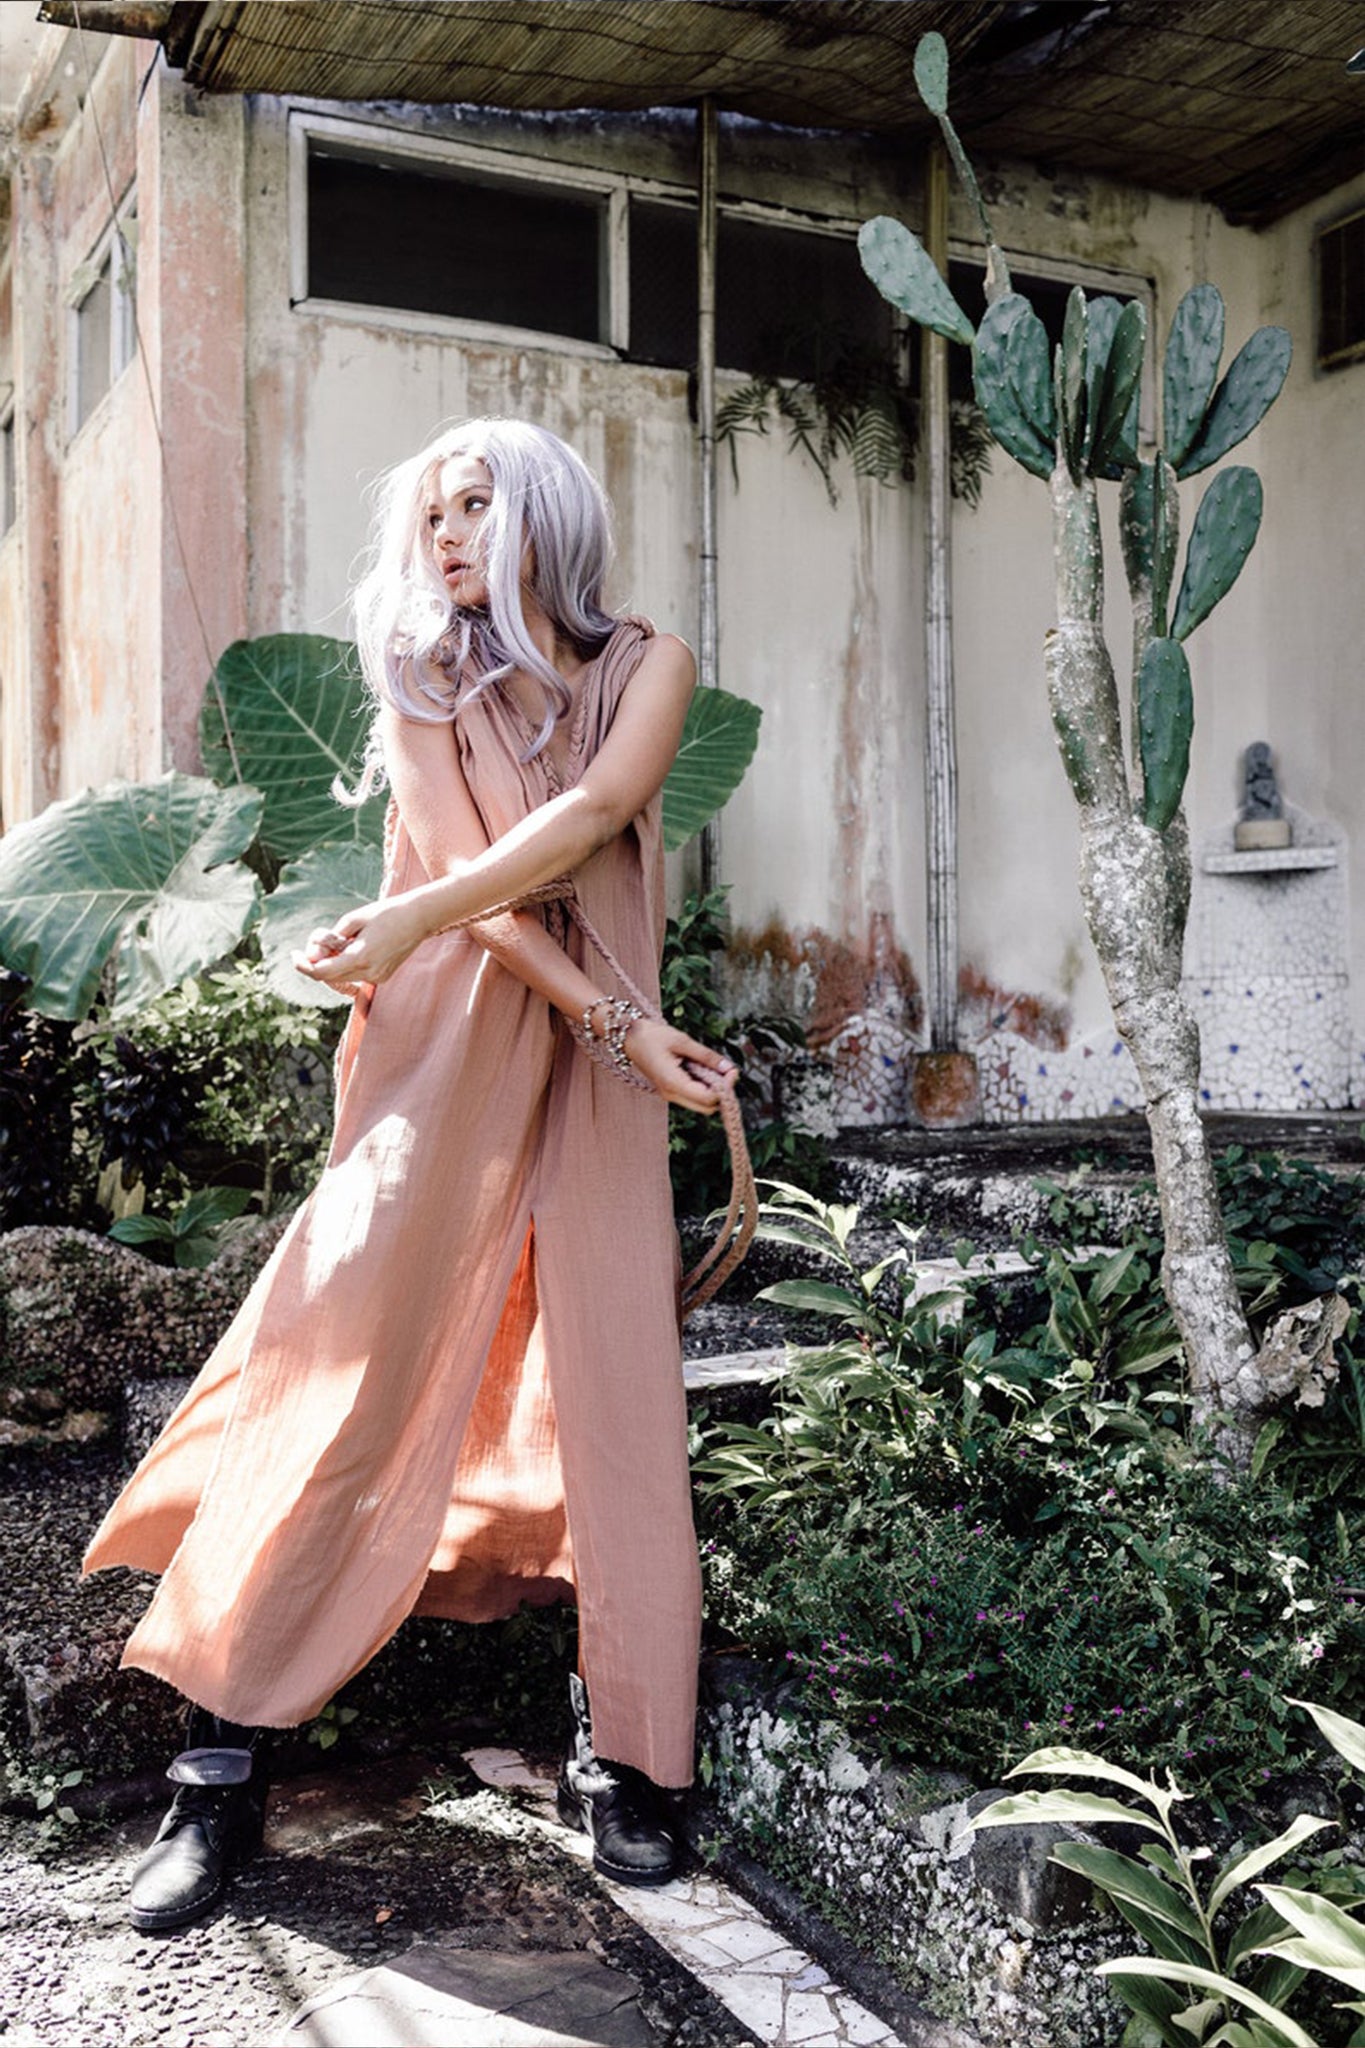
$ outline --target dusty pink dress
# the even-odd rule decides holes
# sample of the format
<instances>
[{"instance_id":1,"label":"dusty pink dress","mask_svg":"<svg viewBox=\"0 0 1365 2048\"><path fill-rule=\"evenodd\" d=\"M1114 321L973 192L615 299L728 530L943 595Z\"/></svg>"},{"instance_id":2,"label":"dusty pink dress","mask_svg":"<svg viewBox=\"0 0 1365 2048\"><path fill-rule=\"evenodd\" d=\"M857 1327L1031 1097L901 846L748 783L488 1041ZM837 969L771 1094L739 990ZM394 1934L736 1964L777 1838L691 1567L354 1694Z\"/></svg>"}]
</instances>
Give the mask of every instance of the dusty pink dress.
<instances>
[{"instance_id":1,"label":"dusty pink dress","mask_svg":"<svg viewBox=\"0 0 1365 2048\"><path fill-rule=\"evenodd\" d=\"M337 1124L328 1164L233 1323L95 1535L85 1569L124 1564L163 1574L123 1660L160 1675L203 1706L245 1724L291 1725L312 1717L413 1611L478 1621L575 1594L598 1751L673 1786L692 1778L700 1582L691 1516L664 1103L590 1063L548 1007L462 930L428 940L353 1016L343 1045ZM585 911L636 983L656 994L663 919L659 799L575 876ZM522 762L529 731L514 708L492 691L456 719L451 736L490 839L500 836L561 786L545 755ZM600 746L653 629L626 620L584 675L570 739L569 782ZM385 888L411 888L425 877L400 822ZM611 985L595 956L583 964L601 987Z\"/></svg>"}]
</instances>

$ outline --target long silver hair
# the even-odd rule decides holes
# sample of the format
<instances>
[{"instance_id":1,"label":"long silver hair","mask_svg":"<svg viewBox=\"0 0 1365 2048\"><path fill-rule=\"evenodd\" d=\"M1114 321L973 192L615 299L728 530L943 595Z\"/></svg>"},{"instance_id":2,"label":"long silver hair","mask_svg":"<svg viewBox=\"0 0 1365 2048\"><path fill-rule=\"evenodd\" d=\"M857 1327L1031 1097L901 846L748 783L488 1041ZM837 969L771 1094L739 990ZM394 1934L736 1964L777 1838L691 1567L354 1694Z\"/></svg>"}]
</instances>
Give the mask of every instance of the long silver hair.
<instances>
[{"instance_id":1,"label":"long silver hair","mask_svg":"<svg viewBox=\"0 0 1365 2048\"><path fill-rule=\"evenodd\" d=\"M422 723L450 722L464 706L520 668L540 680L546 693L546 716L526 758L540 752L571 702L568 688L532 642L524 622L521 593L523 554L530 542L533 596L582 660L598 652L618 623L600 601L612 554L610 511L601 484L583 459L553 432L525 421L488 416L447 427L416 455L390 469L376 482L369 563L352 596L353 613L363 673L375 699ZM433 550L427 516L443 465L457 456L477 456L486 464L492 481L491 502L479 526L480 563L487 586L487 607L463 607L453 602ZM362 800L383 778L376 735L372 734L355 800Z\"/></svg>"}]
</instances>

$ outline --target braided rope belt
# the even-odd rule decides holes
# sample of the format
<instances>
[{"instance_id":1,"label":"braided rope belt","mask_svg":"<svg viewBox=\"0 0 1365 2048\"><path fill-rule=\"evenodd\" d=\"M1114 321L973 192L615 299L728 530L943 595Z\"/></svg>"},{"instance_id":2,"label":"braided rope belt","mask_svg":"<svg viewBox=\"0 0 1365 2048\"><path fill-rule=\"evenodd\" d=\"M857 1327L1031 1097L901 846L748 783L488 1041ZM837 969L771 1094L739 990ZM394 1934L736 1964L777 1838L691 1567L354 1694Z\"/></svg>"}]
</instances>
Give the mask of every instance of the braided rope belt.
<instances>
[{"instance_id":1,"label":"braided rope belt","mask_svg":"<svg viewBox=\"0 0 1365 2048\"><path fill-rule=\"evenodd\" d=\"M717 1292L745 1257L753 1236L757 1218L757 1197L741 1112L732 1088L720 1092L718 1105L729 1148L731 1164L731 1194L725 1217L713 1242L681 1282L681 1313L684 1320ZM520 896L444 927L445 931L461 929L511 912L553 902L560 904L629 997L652 1021L664 1021L660 1009L638 988L583 910L571 877L561 877L533 889Z\"/></svg>"}]
</instances>

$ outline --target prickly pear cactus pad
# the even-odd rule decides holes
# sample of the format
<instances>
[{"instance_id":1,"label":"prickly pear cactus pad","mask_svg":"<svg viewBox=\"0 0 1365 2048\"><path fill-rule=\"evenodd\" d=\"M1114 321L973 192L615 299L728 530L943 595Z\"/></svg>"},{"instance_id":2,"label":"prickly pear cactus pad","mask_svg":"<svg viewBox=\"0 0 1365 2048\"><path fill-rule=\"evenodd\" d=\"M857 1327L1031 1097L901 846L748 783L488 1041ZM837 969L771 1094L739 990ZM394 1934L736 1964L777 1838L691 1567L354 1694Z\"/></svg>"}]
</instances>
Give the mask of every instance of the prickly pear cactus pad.
<instances>
[{"instance_id":1,"label":"prickly pear cactus pad","mask_svg":"<svg viewBox=\"0 0 1365 2048\"><path fill-rule=\"evenodd\" d=\"M859 234L859 252L865 272L882 295L919 324L947 337L970 346L976 336L971 322L955 300L932 258L909 228L888 216L879 216L863 224Z\"/></svg>"},{"instance_id":2,"label":"prickly pear cactus pad","mask_svg":"<svg viewBox=\"0 0 1365 2048\"><path fill-rule=\"evenodd\" d=\"M1174 317L1165 350L1163 384L1163 425L1164 453L1178 472L1201 427L1215 388L1224 339L1225 311L1221 293L1212 285L1202 283L1183 295Z\"/></svg>"},{"instance_id":3,"label":"prickly pear cactus pad","mask_svg":"<svg viewBox=\"0 0 1365 2048\"><path fill-rule=\"evenodd\" d=\"M1143 655L1138 686L1139 735L1144 784L1143 822L1155 831L1164 832L1178 812L1188 769L1193 720L1193 699L1190 672L1183 646L1172 638L1150 640Z\"/></svg>"},{"instance_id":4,"label":"prickly pear cactus pad","mask_svg":"<svg viewBox=\"0 0 1365 2048\"><path fill-rule=\"evenodd\" d=\"M1266 325L1253 334L1239 352L1214 395L1197 436L1182 462L1173 465L1182 480L1212 465L1254 430L1278 395L1285 381L1292 355L1292 340L1285 328Z\"/></svg>"},{"instance_id":5,"label":"prickly pear cactus pad","mask_svg":"<svg viewBox=\"0 0 1365 2048\"><path fill-rule=\"evenodd\" d=\"M1255 542L1262 517L1263 493L1258 473L1246 466L1233 466L1213 479L1198 509L1187 547L1185 569L1171 625L1172 638L1183 641L1209 614L1234 583Z\"/></svg>"},{"instance_id":6,"label":"prickly pear cactus pad","mask_svg":"<svg viewBox=\"0 0 1365 2048\"><path fill-rule=\"evenodd\" d=\"M1055 417L1046 333L1041 322L1024 296L1010 292L989 306L976 336L974 379L977 399L999 444L1034 475L1047 479L1054 465Z\"/></svg>"}]
</instances>

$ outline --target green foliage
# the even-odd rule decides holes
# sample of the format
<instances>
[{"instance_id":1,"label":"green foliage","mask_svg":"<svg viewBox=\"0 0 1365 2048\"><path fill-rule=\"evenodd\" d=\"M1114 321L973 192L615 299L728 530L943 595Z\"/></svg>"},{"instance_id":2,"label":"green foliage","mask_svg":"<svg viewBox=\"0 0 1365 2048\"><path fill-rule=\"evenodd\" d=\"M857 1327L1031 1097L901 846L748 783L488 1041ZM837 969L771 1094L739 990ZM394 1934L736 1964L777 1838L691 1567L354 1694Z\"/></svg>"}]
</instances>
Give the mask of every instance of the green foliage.
<instances>
[{"instance_id":1,"label":"green foliage","mask_svg":"<svg viewBox=\"0 0 1365 2048\"><path fill-rule=\"evenodd\" d=\"M759 370L728 395L717 410L716 442L730 447L733 474L738 482L737 445L741 433L766 434L774 416L786 427L789 447L805 454L820 473L831 506L838 503L835 463L847 456L854 474L889 484L914 479L920 432L920 403L889 364L883 350L872 350L836 333L829 337L822 368L808 381ZM953 495L975 507L989 466L990 437L976 405L956 399L950 403L950 476Z\"/></svg>"},{"instance_id":2,"label":"green foliage","mask_svg":"<svg viewBox=\"0 0 1365 2048\"><path fill-rule=\"evenodd\" d=\"M1084 291L1077 285L1069 294L1062 339L1057 355L1054 379L1062 451L1073 481L1079 483L1085 474L1089 440L1088 377L1090 354L1088 309Z\"/></svg>"},{"instance_id":3,"label":"green foliage","mask_svg":"<svg viewBox=\"0 0 1365 2048\"><path fill-rule=\"evenodd\" d=\"M988 1778L1041 1740L1089 1741L1117 1764L1174 1766L1188 1781L1229 1799L1306 1754L1285 1703L1311 1669L1334 1701L1350 1701L1365 1674L1360 1586L1365 1463L1337 1438L1342 1468L1330 1494L1317 1467L1292 1461L1307 1432L1332 1428L1331 1408L1317 1419L1295 1416L1254 1479L1216 1481L1189 1435L1181 1347L1158 1283L1160 1239L1134 1228L1120 1252L1077 1254L1074 1237L1096 1234L1085 1194L1057 1194L1055 1225L1068 1244L1023 1243L1032 1270L1007 1281L972 1272L970 1245L947 1274L916 1271L914 1233L902 1227L875 1259L857 1257L857 1212L784 1187L764 1208L761 1237L799 1252L809 1271L768 1288L765 1298L830 1328L827 1342L793 1351L767 1420L708 1426L696 1457L712 1620L758 1653L784 1657L812 1714L835 1717L882 1753ZM1245 1190L1232 1247L1249 1308L1267 1316L1303 1272L1331 1287L1357 1207L1300 1170L1228 1157L1224 1181ZM1260 1225L1284 1217L1285 1251L1268 1256Z\"/></svg>"},{"instance_id":4,"label":"green foliage","mask_svg":"<svg viewBox=\"0 0 1365 2048\"><path fill-rule=\"evenodd\" d=\"M1166 458L1179 470L1200 430L1214 392L1224 339L1225 311L1221 294L1214 285L1200 284L1183 295L1173 319L1164 357L1163 396L1163 432Z\"/></svg>"},{"instance_id":5,"label":"green foliage","mask_svg":"<svg viewBox=\"0 0 1365 2048\"><path fill-rule=\"evenodd\" d=\"M150 783L119 782L51 806L36 819L13 827L0 842L0 961L31 981L28 1004L45 1015L78 1021L90 1011L107 963L113 962L112 1014L125 1017L163 988L207 965L237 944L258 914L260 886L238 858L252 844L263 802L253 789L220 790L206 780L171 772Z\"/></svg>"},{"instance_id":6,"label":"green foliage","mask_svg":"<svg viewBox=\"0 0 1365 2048\"><path fill-rule=\"evenodd\" d=\"M977 398L992 431L1001 446L1035 476L1049 477L1054 459L1055 412L1045 330L1026 299L1011 292L989 305L976 338L974 373Z\"/></svg>"},{"instance_id":7,"label":"green foliage","mask_svg":"<svg viewBox=\"0 0 1365 2048\"><path fill-rule=\"evenodd\" d=\"M971 345L976 331L949 289L936 263L913 233L900 222L884 215L865 222L859 232L859 251L864 270L883 297L920 324L950 339Z\"/></svg>"},{"instance_id":8,"label":"green foliage","mask_svg":"<svg viewBox=\"0 0 1365 2048\"><path fill-rule=\"evenodd\" d=\"M1144 791L1143 823L1157 831L1164 831L1178 812L1188 771L1193 722L1193 691L1188 661L1183 648L1175 638L1152 638L1144 647L1138 678L1138 720Z\"/></svg>"},{"instance_id":9,"label":"green foliage","mask_svg":"<svg viewBox=\"0 0 1365 2048\"><path fill-rule=\"evenodd\" d=\"M206 1268L223 1248L231 1223L240 1217L251 1199L250 1190L228 1187L198 1188L166 1218L142 1213L125 1216L113 1222L108 1235L119 1243L137 1248L158 1261L181 1268Z\"/></svg>"},{"instance_id":10,"label":"green foliage","mask_svg":"<svg viewBox=\"0 0 1365 2048\"><path fill-rule=\"evenodd\" d=\"M349 997L299 974L292 964L292 953L304 950L310 932L331 922L341 907L374 901L382 882L382 856L378 847L363 842L332 842L313 848L289 862L281 872L277 886L266 899L259 932L264 982L276 997L286 1003L323 1008L349 1008Z\"/></svg>"},{"instance_id":11,"label":"green foliage","mask_svg":"<svg viewBox=\"0 0 1365 2048\"><path fill-rule=\"evenodd\" d=\"M740 783L756 748L762 713L757 705L713 686L696 690L690 701L681 742L663 789L663 833L665 846L669 851L680 849L723 807Z\"/></svg>"},{"instance_id":12,"label":"green foliage","mask_svg":"<svg viewBox=\"0 0 1365 2048\"><path fill-rule=\"evenodd\" d=\"M1242 347L1216 391L1193 444L1176 470L1182 479L1213 465L1255 429L1278 395L1289 370L1293 343L1286 329L1268 325L1256 331Z\"/></svg>"},{"instance_id":13,"label":"green foliage","mask_svg":"<svg viewBox=\"0 0 1365 2048\"><path fill-rule=\"evenodd\" d=\"M725 942L723 921L727 891L722 888L703 895L689 894L678 917L668 919L661 968L661 1008L670 1021L690 1035L726 1050L741 1068L737 1094L744 1110L751 1161L759 1174L779 1165L818 1186L828 1174L828 1157L823 1143L771 1113L753 1070L804 1045L804 1035L795 1020L772 1017L726 1019L715 994L714 961ZM730 1181L728 1144L718 1118L702 1118L684 1109L670 1111L670 1166L675 1202L683 1214L700 1215L728 1200Z\"/></svg>"},{"instance_id":14,"label":"green foliage","mask_svg":"<svg viewBox=\"0 0 1365 2048\"><path fill-rule=\"evenodd\" d=\"M1102 352L1102 367L1090 407L1093 431L1090 459L1091 473L1113 479L1136 467L1139 395L1146 340L1146 310L1139 299L1122 304L1110 299L1097 299L1091 303L1092 337L1103 331L1096 317L1099 307L1107 309L1103 325L1110 333Z\"/></svg>"},{"instance_id":15,"label":"green foliage","mask_svg":"<svg viewBox=\"0 0 1365 2048\"><path fill-rule=\"evenodd\" d=\"M1175 473L1160 454L1154 463L1144 464L1124 477L1120 500L1120 534L1126 574L1131 592L1150 585L1152 608L1152 634L1164 638L1166 607L1173 577L1178 536L1178 500Z\"/></svg>"},{"instance_id":16,"label":"green foliage","mask_svg":"<svg viewBox=\"0 0 1365 2048\"><path fill-rule=\"evenodd\" d=\"M1078 1779L1120 1788L1126 1799L1073 1790L1031 1791L996 1801L975 1818L976 1828L1045 1822L1091 1827L1119 1822L1158 1838L1141 1844L1136 1856L1090 1843L1062 1843L1049 1860L1083 1876L1103 1892L1153 1954L1115 1958L1098 1967L1136 2016L1124 2041L1152 2041L1171 2048L1228 2043L1267 2048L1315 2048L1312 2038L1288 2010L1309 1969L1321 1971L1356 1990L1365 1989L1365 1926L1349 1910L1365 1903L1361 1874L1326 1864L1310 1883L1254 1884L1263 1902L1232 1923L1231 1902L1274 1864L1295 1853L1331 1822L1303 1813L1272 1839L1249 1847L1240 1842L1218 1863L1206 1846L1189 1847L1175 1824L1175 1808L1187 1798L1170 1776L1164 1787L1084 1750L1061 1746L1035 1751L1009 1773ZM1359 1768L1365 1761L1365 1729L1345 1717L1309 1704L1307 1710L1339 1753Z\"/></svg>"},{"instance_id":17,"label":"green foliage","mask_svg":"<svg viewBox=\"0 0 1365 2048\"><path fill-rule=\"evenodd\" d=\"M0 1230L22 1223L46 1223L67 1219L73 1198L75 1170L75 1102L82 1076L82 1057L70 1023L51 1020L20 1007L28 983L0 968Z\"/></svg>"},{"instance_id":18,"label":"green foliage","mask_svg":"<svg viewBox=\"0 0 1365 2048\"><path fill-rule=\"evenodd\" d=\"M165 1055L194 1103L165 1177L171 1196L224 1188L245 1189L263 1215L300 1200L310 1189L324 1161L332 1124L331 1060L343 1020L341 1013L294 1006L271 991L259 964L243 960L185 980L139 1012L129 1034L143 1058ZM90 1042L101 1071L111 1048L107 1034L95 1033Z\"/></svg>"},{"instance_id":19,"label":"green foliage","mask_svg":"<svg viewBox=\"0 0 1365 2048\"><path fill-rule=\"evenodd\" d=\"M1199 507L1187 546L1186 565L1170 630L1173 640L1184 640L1207 616L1235 582L1257 538L1263 509L1263 490L1256 472L1244 466L1235 466L1214 477Z\"/></svg>"},{"instance_id":20,"label":"green foliage","mask_svg":"<svg viewBox=\"0 0 1365 2048\"><path fill-rule=\"evenodd\" d=\"M352 786L358 777L369 721L369 702L354 644L317 635L285 633L234 642L219 659L200 716L200 748L206 768L225 787L241 782L260 790L264 802L259 836L266 854L277 863L329 841L381 844L385 800L375 796L359 807L342 807L333 794L334 783Z\"/></svg>"}]
</instances>

